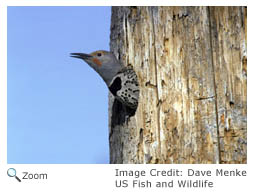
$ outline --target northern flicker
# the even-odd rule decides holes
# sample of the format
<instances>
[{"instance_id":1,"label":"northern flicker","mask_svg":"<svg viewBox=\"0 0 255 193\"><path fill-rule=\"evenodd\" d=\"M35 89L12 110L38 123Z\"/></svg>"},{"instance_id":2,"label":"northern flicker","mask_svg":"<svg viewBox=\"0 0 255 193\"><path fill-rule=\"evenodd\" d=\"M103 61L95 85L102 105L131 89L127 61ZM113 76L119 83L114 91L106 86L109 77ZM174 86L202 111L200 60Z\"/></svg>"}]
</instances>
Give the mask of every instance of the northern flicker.
<instances>
[{"instance_id":1,"label":"northern flicker","mask_svg":"<svg viewBox=\"0 0 255 193\"><path fill-rule=\"evenodd\" d=\"M139 86L137 76L135 72L132 67L126 67L122 65L116 58L113 53L107 51L99 50L89 54L81 53L71 53L71 57L82 59L100 75L106 84L110 91L115 97L119 101L126 106L132 109L136 110L138 105L139 93Z\"/></svg>"}]
</instances>

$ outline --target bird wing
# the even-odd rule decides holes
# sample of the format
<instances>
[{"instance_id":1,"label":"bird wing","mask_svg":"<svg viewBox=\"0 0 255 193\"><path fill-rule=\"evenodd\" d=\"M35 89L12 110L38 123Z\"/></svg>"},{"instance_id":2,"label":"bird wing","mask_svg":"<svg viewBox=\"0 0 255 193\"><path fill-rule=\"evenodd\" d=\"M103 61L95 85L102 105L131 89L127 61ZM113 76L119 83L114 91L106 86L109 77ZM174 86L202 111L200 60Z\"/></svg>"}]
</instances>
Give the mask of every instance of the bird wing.
<instances>
[{"instance_id":1,"label":"bird wing","mask_svg":"<svg viewBox=\"0 0 255 193\"><path fill-rule=\"evenodd\" d=\"M136 109L138 105L139 93L139 85L137 76L135 72L131 66L127 67L122 68L116 75L115 75L110 84L109 89L111 92L116 98L118 100L127 106L133 109Z\"/></svg>"}]
</instances>

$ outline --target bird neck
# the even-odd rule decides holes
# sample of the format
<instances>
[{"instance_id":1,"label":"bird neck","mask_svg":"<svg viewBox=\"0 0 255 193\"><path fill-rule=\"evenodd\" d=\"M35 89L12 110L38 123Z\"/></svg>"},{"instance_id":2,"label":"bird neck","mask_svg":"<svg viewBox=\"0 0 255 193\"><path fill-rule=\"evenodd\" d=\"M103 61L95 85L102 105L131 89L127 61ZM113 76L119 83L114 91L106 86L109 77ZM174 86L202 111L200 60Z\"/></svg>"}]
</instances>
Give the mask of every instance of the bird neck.
<instances>
[{"instance_id":1,"label":"bird neck","mask_svg":"<svg viewBox=\"0 0 255 193\"><path fill-rule=\"evenodd\" d=\"M110 65L105 65L105 67L102 66L102 70L101 68L99 73L98 71L99 75L100 74L104 81L107 85L109 87L111 82L114 77L122 68L123 67L119 64L115 64L113 67L109 68Z\"/></svg>"}]
</instances>

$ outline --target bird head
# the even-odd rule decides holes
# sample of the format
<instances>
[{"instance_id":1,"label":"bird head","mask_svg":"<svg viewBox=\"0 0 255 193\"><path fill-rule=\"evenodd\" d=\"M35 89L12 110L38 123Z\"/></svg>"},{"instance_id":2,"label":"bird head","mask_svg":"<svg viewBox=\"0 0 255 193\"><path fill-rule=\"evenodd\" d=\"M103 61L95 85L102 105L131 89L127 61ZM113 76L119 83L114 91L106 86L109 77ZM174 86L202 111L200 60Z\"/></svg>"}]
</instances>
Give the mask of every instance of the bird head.
<instances>
[{"instance_id":1,"label":"bird head","mask_svg":"<svg viewBox=\"0 0 255 193\"><path fill-rule=\"evenodd\" d=\"M99 74L103 79L106 83L108 85L109 85L112 79L117 73L121 68L121 65L116 58L113 53L107 51L101 50L97 51L96 51L89 54L83 53L71 53L71 57L78 58L83 60Z\"/></svg>"}]
</instances>

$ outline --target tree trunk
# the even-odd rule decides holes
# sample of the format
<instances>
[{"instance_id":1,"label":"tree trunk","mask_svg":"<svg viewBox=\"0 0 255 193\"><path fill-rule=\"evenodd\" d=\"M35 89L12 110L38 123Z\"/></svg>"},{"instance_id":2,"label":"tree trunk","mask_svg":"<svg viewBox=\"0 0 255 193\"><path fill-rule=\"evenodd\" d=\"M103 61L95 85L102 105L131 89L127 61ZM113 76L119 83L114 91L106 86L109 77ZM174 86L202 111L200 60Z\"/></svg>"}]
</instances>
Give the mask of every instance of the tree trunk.
<instances>
[{"instance_id":1,"label":"tree trunk","mask_svg":"<svg viewBox=\"0 0 255 193\"><path fill-rule=\"evenodd\" d=\"M113 97L109 95L109 117L110 163L169 163L173 164L196 163L246 163L247 153L247 115L247 59L246 54L247 40L246 36L247 24L247 9L243 7L113 7L111 25L111 50L124 65L132 65L138 76L140 87L139 105L135 115L128 118L125 114L125 109L116 106Z\"/></svg>"}]
</instances>

